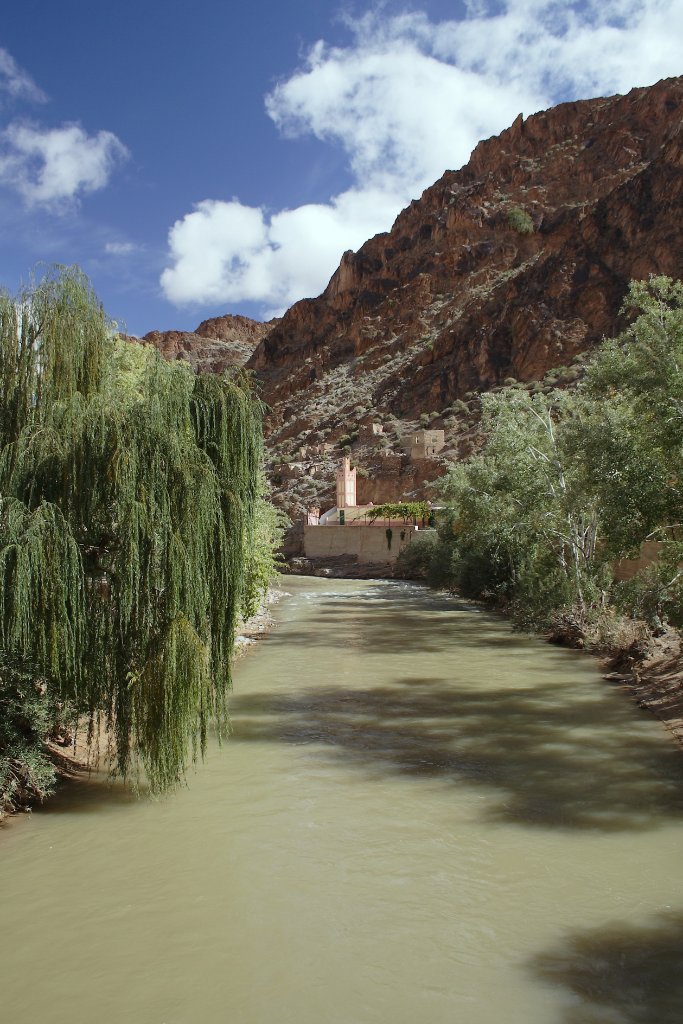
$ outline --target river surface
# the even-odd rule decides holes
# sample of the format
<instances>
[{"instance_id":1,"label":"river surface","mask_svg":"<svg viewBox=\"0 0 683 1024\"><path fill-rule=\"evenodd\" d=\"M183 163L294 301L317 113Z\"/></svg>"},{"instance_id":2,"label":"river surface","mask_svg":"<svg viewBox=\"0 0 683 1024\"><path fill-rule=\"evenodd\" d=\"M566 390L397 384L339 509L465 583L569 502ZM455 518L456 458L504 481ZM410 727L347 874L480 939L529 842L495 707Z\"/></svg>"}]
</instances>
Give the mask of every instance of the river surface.
<instances>
[{"instance_id":1,"label":"river surface","mask_svg":"<svg viewBox=\"0 0 683 1024\"><path fill-rule=\"evenodd\" d=\"M503 621L407 583L289 579L273 632L237 667L232 705L234 736L191 775L187 788L163 800L138 799L98 778L69 787L44 809L11 824L0 836L0 1019L7 1024L534 1024L679 1024L683 1018L683 756L660 725L601 680L592 659L513 634Z\"/></svg>"}]
</instances>

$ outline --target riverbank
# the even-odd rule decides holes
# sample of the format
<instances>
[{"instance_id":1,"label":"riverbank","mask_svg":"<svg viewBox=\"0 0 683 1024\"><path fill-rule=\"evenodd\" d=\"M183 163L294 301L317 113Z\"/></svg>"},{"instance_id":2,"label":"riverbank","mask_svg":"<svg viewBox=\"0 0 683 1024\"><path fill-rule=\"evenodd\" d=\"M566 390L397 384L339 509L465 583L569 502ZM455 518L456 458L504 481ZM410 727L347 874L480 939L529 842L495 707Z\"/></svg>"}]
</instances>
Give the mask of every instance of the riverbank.
<instances>
[{"instance_id":1,"label":"riverbank","mask_svg":"<svg viewBox=\"0 0 683 1024\"><path fill-rule=\"evenodd\" d=\"M637 704L657 717L674 737L679 744L683 747L683 638L678 630L669 627L661 636L652 639L651 646L647 653L639 658L630 658L626 655L613 658L606 664L607 671L604 677L608 681L624 687Z\"/></svg>"},{"instance_id":2,"label":"riverbank","mask_svg":"<svg viewBox=\"0 0 683 1024\"><path fill-rule=\"evenodd\" d=\"M270 587L261 606L255 615L241 623L238 628L235 640L235 656L239 657L246 653L252 646L265 637L274 624L272 609L282 598L283 592L281 588Z\"/></svg>"}]
</instances>

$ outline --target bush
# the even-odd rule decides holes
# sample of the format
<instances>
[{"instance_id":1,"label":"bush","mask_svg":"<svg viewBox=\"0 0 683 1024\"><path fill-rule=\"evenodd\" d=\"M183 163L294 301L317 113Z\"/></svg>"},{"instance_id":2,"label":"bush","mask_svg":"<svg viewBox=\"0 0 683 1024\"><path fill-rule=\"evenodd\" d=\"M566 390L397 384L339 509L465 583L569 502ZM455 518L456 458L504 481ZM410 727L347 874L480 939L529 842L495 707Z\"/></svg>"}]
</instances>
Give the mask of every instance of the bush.
<instances>
[{"instance_id":1,"label":"bush","mask_svg":"<svg viewBox=\"0 0 683 1024\"><path fill-rule=\"evenodd\" d=\"M428 576L432 564L434 560L434 554L438 539L436 533L420 539L418 543L411 543L402 549L397 560L397 568L401 574L410 579L417 578L422 579Z\"/></svg>"},{"instance_id":2,"label":"bush","mask_svg":"<svg viewBox=\"0 0 683 1024\"><path fill-rule=\"evenodd\" d=\"M616 585L614 595L615 604L619 611L631 617L644 620L655 632L667 621L676 626L683 626L683 574L678 565L681 545L672 545L670 555L664 554L659 561L640 571L629 580Z\"/></svg>"},{"instance_id":3,"label":"bush","mask_svg":"<svg viewBox=\"0 0 683 1024\"><path fill-rule=\"evenodd\" d=\"M451 411L454 415L465 416L469 414L469 407L463 400L459 399L453 403L451 407Z\"/></svg>"},{"instance_id":4,"label":"bush","mask_svg":"<svg viewBox=\"0 0 683 1024\"><path fill-rule=\"evenodd\" d=\"M6 812L16 811L37 799L42 800L53 791L56 780L56 772L44 746L45 739L59 730L64 716L64 707L49 696L46 680L41 679L33 666L11 663L4 654L0 661L0 817Z\"/></svg>"},{"instance_id":5,"label":"bush","mask_svg":"<svg viewBox=\"0 0 683 1024\"><path fill-rule=\"evenodd\" d=\"M508 226L520 234L530 234L534 232L534 226L531 216L521 207L516 206L509 209L507 216Z\"/></svg>"}]
</instances>

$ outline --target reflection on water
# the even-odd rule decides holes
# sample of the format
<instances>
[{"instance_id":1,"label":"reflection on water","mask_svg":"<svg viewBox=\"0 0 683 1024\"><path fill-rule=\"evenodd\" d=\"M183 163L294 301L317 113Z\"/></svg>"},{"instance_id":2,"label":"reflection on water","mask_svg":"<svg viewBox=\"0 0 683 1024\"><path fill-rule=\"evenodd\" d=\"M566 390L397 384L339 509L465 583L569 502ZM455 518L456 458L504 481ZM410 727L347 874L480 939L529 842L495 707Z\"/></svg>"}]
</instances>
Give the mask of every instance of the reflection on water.
<instances>
[{"instance_id":1,"label":"reflection on water","mask_svg":"<svg viewBox=\"0 0 683 1024\"><path fill-rule=\"evenodd\" d=\"M279 625L238 668L231 707L234 735L175 795L162 801L134 800L125 789L96 778L67 790L54 803L2 837L3 894L0 963L6 1020L81 1024L97 1012L106 1022L219 1022L324 1024L447 1024L678 1024L683 1018L681 975L683 909L678 882L683 831L683 759L662 728L601 681L591 659L512 634L504 622L410 584L286 579L291 595L279 608Z\"/></svg>"}]
</instances>

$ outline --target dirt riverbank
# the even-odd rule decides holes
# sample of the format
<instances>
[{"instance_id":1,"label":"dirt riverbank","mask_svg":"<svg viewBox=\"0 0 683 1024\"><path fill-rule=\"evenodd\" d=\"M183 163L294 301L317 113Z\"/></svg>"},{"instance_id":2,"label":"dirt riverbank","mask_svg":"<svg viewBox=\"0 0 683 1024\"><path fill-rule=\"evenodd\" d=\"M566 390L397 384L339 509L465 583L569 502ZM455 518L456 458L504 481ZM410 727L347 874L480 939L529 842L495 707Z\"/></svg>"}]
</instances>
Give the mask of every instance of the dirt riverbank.
<instances>
[{"instance_id":1,"label":"dirt riverbank","mask_svg":"<svg viewBox=\"0 0 683 1024\"><path fill-rule=\"evenodd\" d=\"M683 639L679 631L669 628L659 637L653 639L651 648L643 659L632 660L624 665L623 659L607 665L606 679L625 688L637 703L660 719L682 747L683 745Z\"/></svg>"}]
</instances>

